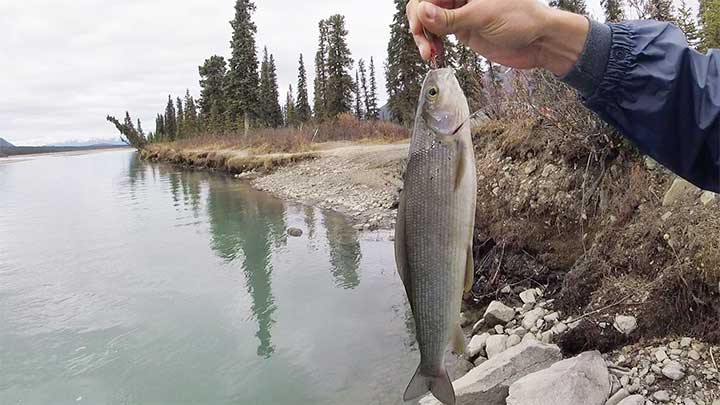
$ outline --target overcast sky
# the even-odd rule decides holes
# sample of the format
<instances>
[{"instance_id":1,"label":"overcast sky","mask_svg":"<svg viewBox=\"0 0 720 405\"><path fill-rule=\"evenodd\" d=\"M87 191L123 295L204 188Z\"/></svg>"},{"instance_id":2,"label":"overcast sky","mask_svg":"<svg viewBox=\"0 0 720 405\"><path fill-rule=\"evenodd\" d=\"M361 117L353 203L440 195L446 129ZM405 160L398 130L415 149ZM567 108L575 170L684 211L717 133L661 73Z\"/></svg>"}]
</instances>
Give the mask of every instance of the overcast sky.
<instances>
[{"instance_id":1,"label":"overcast sky","mask_svg":"<svg viewBox=\"0 0 720 405\"><path fill-rule=\"evenodd\" d=\"M127 109L134 118L140 117L146 131L153 130L155 113L163 111L168 94L181 97L188 88L193 96L199 97L198 66L213 53L228 57L231 32L229 21L233 17L235 0L127 0L123 1L89 0L56 1L42 0L0 0L0 136L15 144L39 145L77 139L117 137L117 131L104 119L108 113L121 117ZM257 10L253 18L258 26L257 43L259 56L266 45L277 61L281 99L284 99L289 84L296 84L298 55L304 53L310 88L313 78L313 61L317 38L317 21L335 13L346 15L349 45L355 60L374 57L381 91L381 104L385 102L383 66L394 8L392 0L339 1L335 0L256 0ZM592 15L603 15L598 0L590 0Z\"/></svg>"}]
</instances>

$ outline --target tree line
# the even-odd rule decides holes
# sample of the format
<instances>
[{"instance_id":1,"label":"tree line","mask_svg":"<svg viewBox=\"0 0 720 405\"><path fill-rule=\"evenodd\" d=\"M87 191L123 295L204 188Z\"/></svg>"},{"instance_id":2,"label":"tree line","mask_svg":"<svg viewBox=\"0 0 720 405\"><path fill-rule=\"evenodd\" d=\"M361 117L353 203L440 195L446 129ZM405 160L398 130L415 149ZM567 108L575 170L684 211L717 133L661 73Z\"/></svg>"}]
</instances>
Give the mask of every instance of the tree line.
<instances>
[{"instance_id":1,"label":"tree line","mask_svg":"<svg viewBox=\"0 0 720 405\"><path fill-rule=\"evenodd\" d=\"M307 72L303 55L299 55L296 87L290 85L281 106L275 58L265 46L262 50L262 59L258 58L256 40L257 28L252 18L256 6L252 0L237 0L232 22L231 53L229 59L214 54L198 67L201 92L197 103L187 90L183 99L169 96L164 112L157 114L154 132L143 133L139 119L135 125L127 112L123 122L108 117L128 141L133 139L140 143L172 141L206 133L217 134L243 134L253 128L301 127L309 122L315 124L335 119L340 114L353 114L357 119L378 120L382 112L378 105L378 86L374 59L354 61L347 42L346 19L341 15L333 15L318 22L318 44L314 59L314 98L311 103L308 94ZM393 121L409 127L414 119L416 105L423 78L430 67L420 57L411 35L405 13L406 0L393 0L396 10L391 24L385 69L388 113ZM607 21L614 22L626 19L628 10L638 17L672 22L684 31L691 45L701 51L720 47L720 0L699 0L699 14L695 14L684 0L676 7L671 0L601 0ZM497 67L461 44L446 39L445 65L454 67L473 111L491 102L493 91L502 91ZM551 0L551 6L581 14L587 14L586 0Z\"/></svg>"}]
</instances>

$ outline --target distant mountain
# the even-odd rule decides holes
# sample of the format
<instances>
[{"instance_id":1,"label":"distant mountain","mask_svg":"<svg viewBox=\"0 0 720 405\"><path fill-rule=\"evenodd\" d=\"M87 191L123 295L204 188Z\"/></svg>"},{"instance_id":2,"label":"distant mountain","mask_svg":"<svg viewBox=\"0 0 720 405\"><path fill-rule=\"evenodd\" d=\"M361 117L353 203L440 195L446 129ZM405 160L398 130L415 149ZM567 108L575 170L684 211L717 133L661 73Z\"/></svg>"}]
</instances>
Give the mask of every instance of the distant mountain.
<instances>
[{"instance_id":1,"label":"distant mountain","mask_svg":"<svg viewBox=\"0 0 720 405\"><path fill-rule=\"evenodd\" d=\"M0 138L0 148L13 148L14 146L14 145L2 138Z\"/></svg>"},{"instance_id":2,"label":"distant mountain","mask_svg":"<svg viewBox=\"0 0 720 405\"><path fill-rule=\"evenodd\" d=\"M71 140L60 143L55 143L46 146L67 147L81 147L101 145L112 145L116 146L125 144L118 138L108 138L104 139L94 138L93 139L83 140L85 141L77 140Z\"/></svg>"}]
</instances>

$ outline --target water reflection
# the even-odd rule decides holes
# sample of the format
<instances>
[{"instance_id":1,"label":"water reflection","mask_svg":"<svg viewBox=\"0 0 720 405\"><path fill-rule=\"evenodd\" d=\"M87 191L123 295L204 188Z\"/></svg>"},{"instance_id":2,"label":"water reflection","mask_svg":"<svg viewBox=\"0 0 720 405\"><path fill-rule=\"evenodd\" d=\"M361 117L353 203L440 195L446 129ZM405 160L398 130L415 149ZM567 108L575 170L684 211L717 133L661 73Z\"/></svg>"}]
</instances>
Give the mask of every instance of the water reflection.
<instances>
[{"instance_id":1,"label":"water reflection","mask_svg":"<svg viewBox=\"0 0 720 405\"><path fill-rule=\"evenodd\" d=\"M237 187L233 187L232 180L225 178L212 178L209 182L208 211L212 235L212 247L220 257L229 262L242 258L242 267L246 280L246 286L252 300L251 311L258 324L256 336L259 340L257 355L267 358L275 351L271 339L271 328L274 323L273 314L276 309L271 288L271 279L272 271L271 256L273 244L283 243L285 227L283 204L278 200L268 198L260 193L252 192L239 193Z\"/></svg>"},{"instance_id":2,"label":"water reflection","mask_svg":"<svg viewBox=\"0 0 720 405\"><path fill-rule=\"evenodd\" d=\"M360 282L358 271L361 255L361 250L357 231L353 229L343 217L336 213L326 212L324 215L324 223L327 233L327 237L332 275L337 286L347 289L351 289L357 287Z\"/></svg>"}]
</instances>

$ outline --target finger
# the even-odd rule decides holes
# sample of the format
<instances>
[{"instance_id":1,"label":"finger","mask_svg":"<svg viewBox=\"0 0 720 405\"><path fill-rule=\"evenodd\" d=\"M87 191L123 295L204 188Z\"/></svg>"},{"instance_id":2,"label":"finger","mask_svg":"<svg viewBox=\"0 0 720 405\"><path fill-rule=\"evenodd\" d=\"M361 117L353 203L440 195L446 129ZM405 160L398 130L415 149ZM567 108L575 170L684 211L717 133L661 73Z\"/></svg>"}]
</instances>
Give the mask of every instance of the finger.
<instances>
[{"instance_id":1,"label":"finger","mask_svg":"<svg viewBox=\"0 0 720 405\"><path fill-rule=\"evenodd\" d=\"M428 60L431 58L432 50L432 44L428 40L423 34L413 34L413 38L417 46L421 56L422 60Z\"/></svg>"},{"instance_id":2,"label":"finger","mask_svg":"<svg viewBox=\"0 0 720 405\"><path fill-rule=\"evenodd\" d=\"M428 2L422 2L417 7L417 25L421 25L437 35L443 35L453 33L463 28L467 21L467 8L463 7L456 9L448 9L442 8Z\"/></svg>"}]
</instances>

